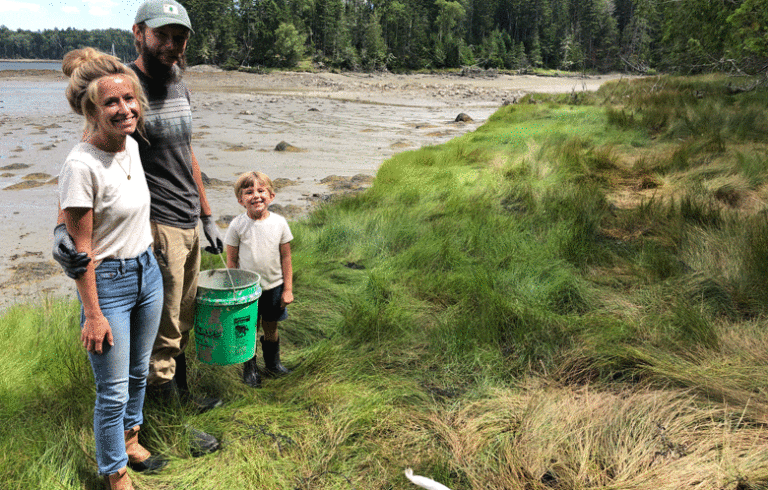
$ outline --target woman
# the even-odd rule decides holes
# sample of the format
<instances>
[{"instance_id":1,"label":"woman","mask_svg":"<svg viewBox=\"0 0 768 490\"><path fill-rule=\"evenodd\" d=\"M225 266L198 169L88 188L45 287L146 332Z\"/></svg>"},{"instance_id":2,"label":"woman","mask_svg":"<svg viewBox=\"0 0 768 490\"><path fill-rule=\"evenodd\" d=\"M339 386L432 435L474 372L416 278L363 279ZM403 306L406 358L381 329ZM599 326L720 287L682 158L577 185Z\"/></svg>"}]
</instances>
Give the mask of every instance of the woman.
<instances>
[{"instance_id":1,"label":"woman","mask_svg":"<svg viewBox=\"0 0 768 490\"><path fill-rule=\"evenodd\" d=\"M138 430L143 421L142 411L151 349L158 330L163 298L162 277L150 246L152 242L149 219L150 197L139 156L137 143L130 135L143 129L143 112L146 102L140 83L133 71L113 57L89 48L69 52L62 62L62 70L70 79L65 94L74 112L85 116L86 125L82 140L68 155L59 177L59 196L65 225L78 251L86 253L91 259L84 273L76 282L81 305L81 340L88 353L97 388L94 415L94 434L99 474L105 475L108 488L124 490L133 488L125 466L139 471L160 469L165 463L164 459L152 455L138 443Z\"/></svg>"}]
</instances>

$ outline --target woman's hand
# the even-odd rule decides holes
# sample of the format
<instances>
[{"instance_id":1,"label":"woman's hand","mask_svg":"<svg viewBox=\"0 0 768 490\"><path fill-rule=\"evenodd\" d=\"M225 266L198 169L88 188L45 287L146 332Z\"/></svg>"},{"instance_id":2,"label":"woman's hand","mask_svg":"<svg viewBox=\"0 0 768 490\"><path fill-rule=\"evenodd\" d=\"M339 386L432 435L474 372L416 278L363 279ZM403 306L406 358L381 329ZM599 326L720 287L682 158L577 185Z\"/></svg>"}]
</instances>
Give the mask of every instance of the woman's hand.
<instances>
[{"instance_id":1,"label":"woman's hand","mask_svg":"<svg viewBox=\"0 0 768 490\"><path fill-rule=\"evenodd\" d=\"M102 354L104 341L106 341L110 346L114 345L113 340L112 331L107 319L101 314L91 317L87 317L81 332L81 340L85 349L90 353Z\"/></svg>"}]
</instances>

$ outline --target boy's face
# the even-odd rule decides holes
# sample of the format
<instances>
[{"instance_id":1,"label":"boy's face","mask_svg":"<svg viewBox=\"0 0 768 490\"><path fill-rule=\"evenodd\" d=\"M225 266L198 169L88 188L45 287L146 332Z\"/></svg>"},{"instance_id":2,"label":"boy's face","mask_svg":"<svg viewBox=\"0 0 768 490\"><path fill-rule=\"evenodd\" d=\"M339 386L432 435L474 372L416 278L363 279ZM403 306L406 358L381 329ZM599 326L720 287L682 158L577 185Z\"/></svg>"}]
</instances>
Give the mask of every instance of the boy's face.
<instances>
[{"instance_id":1,"label":"boy's face","mask_svg":"<svg viewBox=\"0 0 768 490\"><path fill-rule=\"evenodd\" d=\"M247 213L251 219L262 219L266 217L266 212L270 203L271 203L275 196L269 189L259 182L255 182L253 185L243 188L237 201L245 208Z\"/></svg>"}]
</instances>

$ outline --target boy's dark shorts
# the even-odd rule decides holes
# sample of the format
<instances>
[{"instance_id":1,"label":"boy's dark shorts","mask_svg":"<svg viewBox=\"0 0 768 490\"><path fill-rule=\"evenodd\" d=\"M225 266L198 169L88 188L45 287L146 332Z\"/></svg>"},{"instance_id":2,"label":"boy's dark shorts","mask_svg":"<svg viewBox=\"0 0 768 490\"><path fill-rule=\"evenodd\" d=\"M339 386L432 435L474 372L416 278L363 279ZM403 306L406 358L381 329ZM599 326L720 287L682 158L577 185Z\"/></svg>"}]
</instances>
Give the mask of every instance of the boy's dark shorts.
<instances>
[{"instance_id":1,"label":"boy's dark shorts","mask_svg":"<svg viewBox=\"0 0 768 490\"><path fill-rule=\"evenodd\" d=\"M263 290L258 302L258 316L265 321L275 322L284 320L288 318L287 309L280 306L283 289L283 283L278 286L268 290Z\"/></svg>"}]
</instances>

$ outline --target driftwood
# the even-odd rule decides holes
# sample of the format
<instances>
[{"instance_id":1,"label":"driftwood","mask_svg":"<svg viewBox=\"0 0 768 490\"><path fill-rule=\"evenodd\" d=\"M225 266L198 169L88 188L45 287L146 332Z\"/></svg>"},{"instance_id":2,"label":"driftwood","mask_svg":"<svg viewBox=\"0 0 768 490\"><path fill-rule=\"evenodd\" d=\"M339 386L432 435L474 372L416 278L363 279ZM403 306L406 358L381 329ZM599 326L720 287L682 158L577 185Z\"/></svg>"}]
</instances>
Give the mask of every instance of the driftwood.
<instances>
[{"instance_id":1,"label":"driftwood","mask_svg":"<svg viewBox=\"0 0 768 490\"><path fill-rule=\"evenodd\" d=\"M726 89L728 93L732 95L754 91L758 88L768 85L768 75L755 80L750 84L746 86L733 86L730 82L726 85Z\"/></svg>"},{"instance_id":2,"label":"driftwood","mask_svg":"<svg viewBox=\"0 0 768 490\"><path fill-rule=\"evenodd\" d=\"M640 62L634 63L622 56L620 56L621 61L629 68L633 71L640 73L647 73L649 69L648 63Z\"/></svg>"},{"instance_id":3,"label":"driftwood","mask_svg":"<svg viewBox=\"0 0 768 490\"><path fill-rule=\"evenodd\" d=\"M470 66L463 66L460 75L463 77L473 77L471 78L482 77L494 78L499 75L497 70L493 68L488 69L484 69L477 65Z\"/></svg>"}]
</instances>

